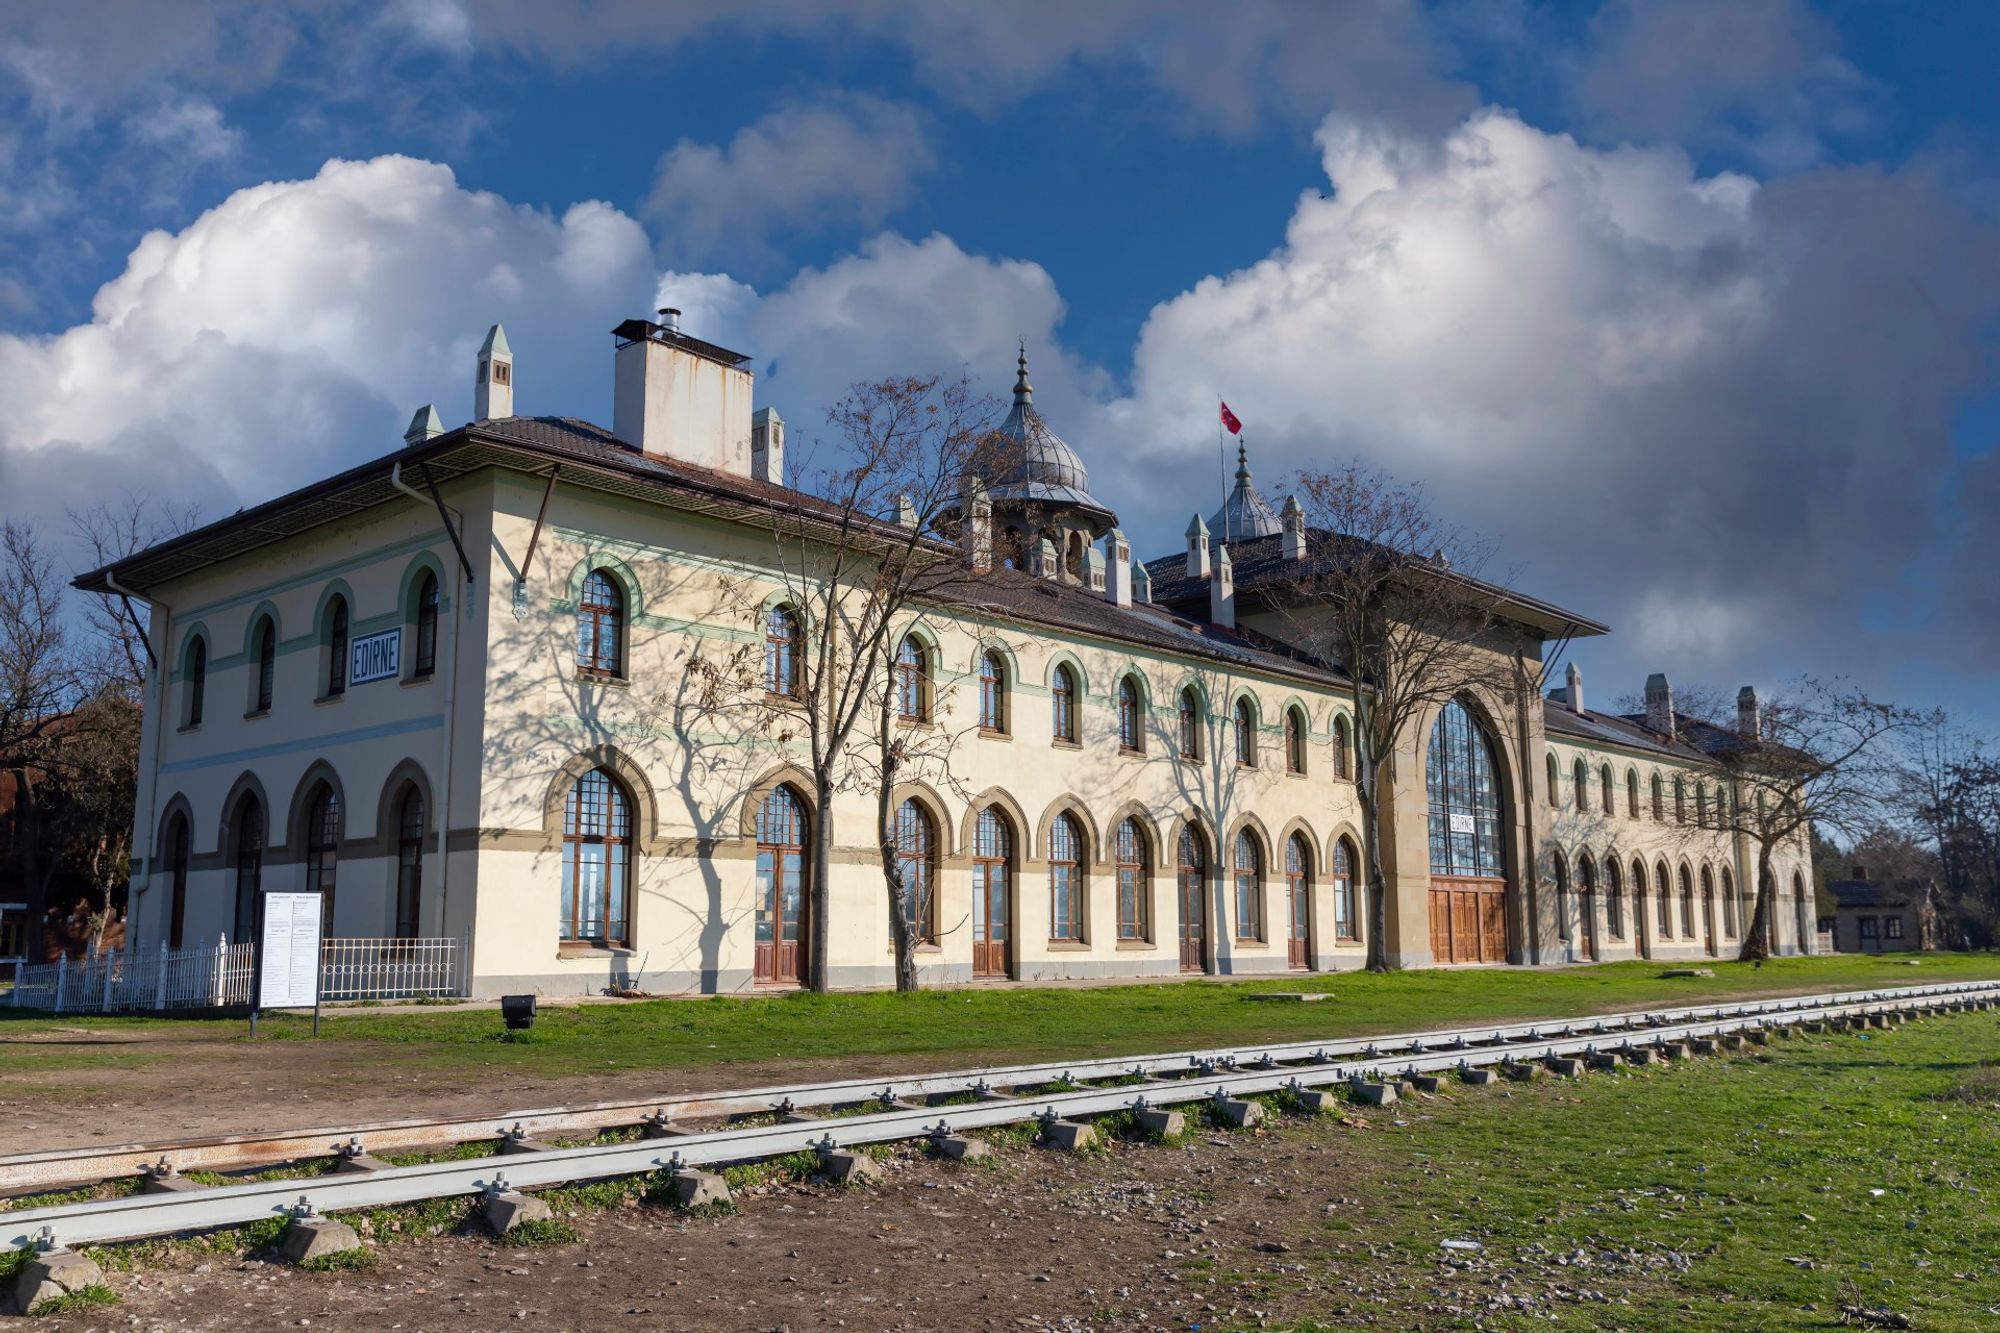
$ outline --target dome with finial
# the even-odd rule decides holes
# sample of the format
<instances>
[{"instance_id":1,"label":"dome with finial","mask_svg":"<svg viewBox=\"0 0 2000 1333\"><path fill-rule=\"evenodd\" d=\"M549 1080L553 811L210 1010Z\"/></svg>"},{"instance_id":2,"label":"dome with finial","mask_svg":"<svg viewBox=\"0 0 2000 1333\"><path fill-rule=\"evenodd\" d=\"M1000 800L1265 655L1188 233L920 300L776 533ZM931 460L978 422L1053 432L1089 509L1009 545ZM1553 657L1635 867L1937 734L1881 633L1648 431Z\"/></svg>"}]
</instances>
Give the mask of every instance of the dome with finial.
<instances>
[{"instance_id":1,"label":"dome with finial","mask_svg":"<svg viewBox=\"0 0 2000 1333\"><path fill-rule=\"evenodd\" d=\"M1247 461L1247 447L1239 440L1239 465L1235 475L1235 486L1223 504L1207 522L1212 539L1223 543L1253 539L1280 534L1283 527L1280 517L1252 485L1252 474Z\"/></svg>"},{"instance_id":2,"label":"dome with finial","mask_svg":"<svg viewBox=\"0 0 2000 1333\"><path fill-rule=\"evenodd\" d=\"M1017 362L1018 371L1011 410L996 431L996 450L990 494L996 505L1011 501L1077 507L1110 517L1110 513L1090 495L1087 469L1074 449L1048 426L1033 405L1033 390L1029 378L1024 344Z\"/></svg>"}]
</instances>

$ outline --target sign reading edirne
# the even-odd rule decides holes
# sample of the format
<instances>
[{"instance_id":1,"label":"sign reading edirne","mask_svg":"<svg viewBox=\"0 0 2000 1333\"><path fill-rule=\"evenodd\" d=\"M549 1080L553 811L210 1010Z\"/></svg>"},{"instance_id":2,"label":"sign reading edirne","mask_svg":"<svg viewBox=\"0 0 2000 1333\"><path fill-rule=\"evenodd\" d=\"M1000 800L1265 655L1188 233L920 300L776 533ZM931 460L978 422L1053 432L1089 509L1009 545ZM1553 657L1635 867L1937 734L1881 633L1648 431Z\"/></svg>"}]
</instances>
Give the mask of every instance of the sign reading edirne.
<instances>
[{"instance_id":1,"label":"sign reading edirne","mask_svg":"<svg viewBox=\"0 0 2000 1333\"><path fill-rule=\"evenodd\" d=\"M401 628L353 639L350 651L349 684L360 684L397 676L399 671Z\"/></svg>"}]
</instances>

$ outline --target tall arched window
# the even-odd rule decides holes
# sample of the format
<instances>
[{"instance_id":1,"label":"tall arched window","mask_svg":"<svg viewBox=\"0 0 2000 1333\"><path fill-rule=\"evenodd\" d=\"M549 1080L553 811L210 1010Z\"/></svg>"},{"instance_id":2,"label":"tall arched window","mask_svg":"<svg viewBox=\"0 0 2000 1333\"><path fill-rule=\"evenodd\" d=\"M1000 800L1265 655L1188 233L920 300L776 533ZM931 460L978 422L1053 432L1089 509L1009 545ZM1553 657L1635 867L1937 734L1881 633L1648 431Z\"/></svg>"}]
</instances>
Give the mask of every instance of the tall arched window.
<instances>
[{"instance_id":1,"label":"tall arched window","mask_svg":"<svg viewBox=\"0 0 2000 1333\"><path fill-rule=\"evenodd\" d=\"M1575 808L1580 814L1589 810L1589 800L1587 766L1580 756L1574 762L1572 770L1573 799Z\"/></svg>"},{"instance_id":2,"label":"tall arched window","mask_svg":"<svg viewBox=\"0 0 2000 1333\"><path fill-rule=\"evenodd\" d=\"M1117 689L1117 703L1120 750L1134 753L1144 752L1144 741L1138 689L1130 675L1120 678Z\"/></svg>"},{"instance_id":3,"label":"tall arched window","mask_svg":"<svg viewBox=\"0 0 2000 1333\"><path fill-rule=\"evenodd\" d=\"M1179 699L1179 745L1181 758L1192 761L1199 761L1201 754L1202 731L1199 699L1192 687L1182 689Z\"/></svg>"},{"instance_id":4,"label":"tall arched window","mask_svg":"<svg viewBox=\"0 0 2000 1333\"><path fill-rule=\"evenodd\" d=\"M177 813L172 820L167 840L170 883L168 945L171 950L183 947L186 902L191 855L189 823L186 815Z\"/></svg>"},{"instance_id":5,"label":"tall arched window","mask_svg":"<svg viewBox=\"0 0 2000 1333\"><path fill-rule=\"evenodd\" d=\"M922 644L913 636L906 636L899 645L896 662L896 687L898 715L902 720L916 722L927 720L929 713L928 655Z\"/></svg>"},{"instance_id":6,"label":"tall arched window","mask_svg":"<svg viewBox=\"0 0 2000 1333\"><path fill-rule=\"evenodd\" d=\"M1628 816L1635 820L1640 819L1640 797L1638 776L1635 769L1628 768L1626 777Z\"/></svg>"},{"instance_id":7,"label":"tall arched window","mask_svg":"<svg viewBox=\"0 0 2000 1333\"><path fill-rule=\"evenodd\" d=\"M1720 879L1725 933L1728 938L1734 939L1737 935L1737 902L1730 870L1726 866L1720 870Z\"/></svg>"},{"instance_id":8,"label":"tall arched window","mask_svg":"<svg viewBox=\"0 0 2000 1333\"><path fill-rule=\"evenodd\" d=\"M1053 739L1060 742L1074 743L1078 740L1075 675L1068 665L1059 663L1053 672L1051 690L1051 722Z\"/></svg>"},{"instance_id":9,"label":"tall arched window","mask_svg":"<svg viewBox=\"0 0 2000 1333\"><path fill-rule=\"evenodd\" d=\"M1499 878L1502 874L1499 794L1491 741L1461 702L1454 701L1442 710L1431 736L1428 756L1429 836L1432 875ZM1554 756L1549 759L1551 773L1556 772Z\"/></svg>"},{"instance_id":10,"label":"tall arched window","mask_svg":"<svg viewBox=\"0 0 2000 1333\"><path fill-rule=\"evenodd\" d=\"M1560 937L1567 942L1575 939L1571 927L1573 919L1572 914L1570 887L1566 860L1560 851L1552 853L1551 879L1555 900L1557 923Z\"/></svg>"},{"instance_id":11,"label":"tall arched window","mask_svg":"<svg viewBox=\"0 0 2000 1333\"><path fill-rule=\"evenodd\" d=\"M1289 774L1302 775L1306 772L1307 750L1306 726L1303 715L1297 707L1286 709L1285 724L1286 767Z\"/></svg>"},{"instance_id":12,"label":"tall arched window","mask_svg":"<svg viewBox=\"0 0 2000 1333\"><path fill-rule=\"evenodd\" d=\"M1256 741L1257 721L1254 707L1248 698L1240 698L1235 705L1233 721L1235 754L1236 763L1242 767L1255 767L1257 762L1257 746Z\"/></svg>"},{"instance_id":13,"label":"tall arched window","mask_svg":"<svg viewBox=\"0 0 2000 1333\"><path fill-rule=\"evenodd\" d=\"M981 810L975 828L973 867L973 905L972 919L973 971L975 976L1007 976L1010 970L1011 916L1010 882L1011 872L1011 831L999 811L991 807Z\"/></svg>"},{"instance_id":14,"label":"tall arched window","mask_svg":"<svg viewBox=\"0 0 2000 1333\"><path fill-rule=\"evenodd\" d=\"M1255 835L1246 829L1239 832L1234 845L1234 898L1236 935L1239 940L1259 940L1263 939L1261 848Z\"/></svg>"},{"instance_id":15,"label":"tall arched window","mask_svg":"<svg viewBox=\"0 0 2000 1333\"><path fill-rule=\"evenodd\" d=\"M1300 835L1295 834L1286 840L1285 851L1287 944L1288 963L1294 968L1301 969L1310 967L1310 850Z\"/></svg>"},{"instance_id":16,"label":"tall arched window","mask_svg":"<svg viewBox=\"0 0 2000 1333\"><path fill-rule=\"evenodd\" d=\"M1129 941L1139 941L1149 938L1150 887L1144 834L1135 820L1128 818L1117 827L1115 852L1118 883L1119 939Z\"/></svg>"},{"instance_id":17,"label":"tall arched window","mask_svg":"<svg viewBox=\"0 0 2000 1333\"><path fill-rule=\"evenodd\" d=\"M1681 905L1681 922L1683 935L1691 938L1695 935L1694 914L1694 893L1692 877L1689 869L1684 863L1679 872L1679 878Z\"/></svg>"},{"instance_id":18,"label":"tall arched window","mask_svg":"<svg viewBox=\"0 0 2000 1333\"><path fill-rule=\"evenodd\" d=\"M306 890L321 894L321 928L323 937L331 937L339 841L343 830L339 795L330 785L322 784L313 795L308 809L306 833Z\"/></svg>"},{"instance_id":19,"label":"tall arched window","mask_svg":"<svg viewBox=\"0 0 2000 1333\"><path fill-rule=\"evenodd\" d=\"M1663 821L1665 817L1664 808L1663 782L1659 773L1655 772L1651 777L1651 796L1652 818L1656 821Z\"/></svg>"},{"instance_id":20,"label":"tall arched window","mask_svg":"<svg viewBox=\"0 0 2000 1333\"><path fill-rule=\"evenodd\" d=\"M607 571L600 569L591 572L583 581L577 614L576 664L580 670L592 674L616 677L622 671L623 595L616 581Z\"/></svg>"},{"instance_id":21,"label":"tall arched window","mask_svg":"<svg viewBox=\"0 0 2000 1333\"><path fill-rule=\"evenodd\" d=\"M1595 961L1597 955L1596 924L1597 902L1597 872L1594 858L1586 852L1580 856L1576 867L1578 886L1580 937L1585 956Z\"/></svg>"},{"instance_id":22,"label":"tall arched window","mask_svg":"<svg viewBox=\"0 0 2000 1333\"><path fill-rule=\"evenodd\" d=\"M798 618L789 607L775 606L768 609L765 615L765 641L763 675L765 692L772 696L787 698L796 697L799 687L798 669L800 628Z\"/></svg>"},{"instance_id":23,"label":"tall arched window","mask_svg":"<svg viewBox=\"0 0 2000 1333\"><path fill-rule=\"evenodd\" d=\"M1604 867L1605 879L1604 908L1608 935L1613 938L1622 940L1625 935L1622 874L1619 863L1615 857L1607 857Z\"/></svg>"},{"instance_id":24,"label":"tall arched window","mask_svg":"<svg viewBox=\"0 0 2000 1333\"><path fill-rule=\"evenodd\" d=\"M398 805L396 821L397 833L395 936L401 939L414 939L419 936L421 924L422 862L425 837L425 808L421 791L412 783L405 791Z\"/></svg>"},{"instance_id":25,"label":"tall arched window","mask_svg":"<svg viewBox=\"0 0 2000 1333\"><path fill-rule=\"evenodd\" d=\"M1546 755L1547 802L1552 812L1561 809L1559 762L1555 754L1551 752Z\"/></svg>"},{"instance_id":26,"label":"tall arched window","mask_svg":"<svg viewBox=\"0 0 2000 1333\"><path fill-rule=\"evenodd\" d=\"M1670 937L1673 933L1672 910L1671 905L1672 883L1670 871L1666 863L1662 861L1655 866L1654 882L1656 893L1658 934L1663 939Z\"/></svg>"},{"instance_id":27,"label":"tall arched window","mask_svg":"<svg viewBox=\"0 0 2000 1333\"><path fill-rule=\"evenodd\" d=\"M1685 825L1687 820L1685 784L1682 776L1676 775L1673 782L1674 818L1677 824Z\"/></svg>"},{"instance_id":28,"label":"tall arched window","mask_svg":"<svg viewBox=\"0 0 2000 1333\"><path fill-rule=\"evenodd\" d=\"M981 653L979 663L979 727L983 731L1004 735L1007 729L1007 710L1006 706L1007 684L1004 665L997 653L989 651Z\"/></svg>"},{"instance_id":29,"label":"tall arched window","mask_svg":"<svg viewBox=\"0 0 2000 1333\"><path fill-rule=\"evenodd\" d=\"M626 942L630 877L630 822L628 798L616 778L600 767L583 775L572 785L565 809L559 936L563 943L617 947Z\"/></svg>"},{"instance_id":30,"label":"tall arched window","mask_svg":"<svg viewBox=\"0 0 2000 1333\"><path fill-rule=\"evenodd\" d=\"M415 633L415 650L412 672L413 678L427 678L435 673L438 641L439 603L439 583L436 573L426 570L417 588L414 619Z\"/></svg>"},{"instance_id":31,"label":"tall arched window","mask_svg":"<svg viewBox=\"0 0 2000 1333\"><path fill-rule=\"evenodd\" d=\"M1614 781L1611 767L1606 763L1600 767L1600 811L1608 817L1616 814L1616 806Z\"/></svg>"},{"instance_id":32,"label":"tall arched window","mask_svg":"<svg viewBox=\"0 0 2000 1333\"><path fill-rule=\"evenodd\" d=\"M191 728L201 726L204 712L207 656L205 640L197 636L189 646L185 670L186 694L185 726Z\"/></svg>"},{"instance_id":33,"label":"tall arched window","mask_svg":"<svg viewBox=\"0 0 2000 1333\"><path fill-rule=\"evenodd\" d=\"M253 711L259 713L267 712L272 706L274 694L276 643L275 624L266 616L258 627L256 638L256 670Z\"/></svg>"},{"instance_id":34,"label":"tall arched window","mask_svg":"<svg viewBox=\"0 0 2000 1333\"><path fill-rule=\"evenodd\" d=\"M1708 790L1705 782L1698 781L1695 786L1695 822L1698 827L1706 827L1708 823Z\"/></svg>"},{"instance_id":35,"label":"tall arched window","mask_svg":"<svg viewBox=\"0 0 2000 1333\"><path fill-rule=\"evenodd\" d=\"M327 611L326 637L328 653L325 696L332 697L344 696L349 674L349 611L345 597L335 596Z\"/></svg>"},{"instance_id":36,"label":"tall arched window","mask_svg":"<svg viewBox=\"0 0 2000 1333\"><path fill-rule=\"evenodd\" d=\"M1630 865L1634 931L1643 946L1646 933L1647 899L1647 876L1643 861L1635 857Z\"/></svg>"},{"instance_id":37,"label":"tall arched window","mask_svg":"<svg viewBox=\"0 0 2000 1333\"><path fill-rule=\"evenodd\" d=\"M937 874L935 825L926 809L915 800L905 800L897 811L897 858L902 881L905 911L914 940L917 944L934 945L938 940L936 889Z\"/></svg>"},{"instance_id":38,"label":"tall arched window","mask_svg":"<svg viewBox=\"0 0 2000 1333\"><path fill-rule=\"evenodd\" d=\"M1335 717L1333 738L1334 744L1334 777L1345 780L1352 776L1353 769L1350 757L1350 728L1347 718L1343 713Z\"/></svg>"},{"instance_id":39,"label":"tall arched window","mask_svg":"<svg viewBox=\"0 0 2000 1333\"><path fill-rule=\"evenodd\" d=\"M790 787L781 785L768 792L759 805L756 823L757 850L755 868L756 893L753 944L753 982L797 982L803 978L803 928L808 902L807 873L805 857L806 815L802 802Z\"/></svg>"},{"instance_id":40,"label":"tall arched window","mask_svg":"<svg viewBox=\"0 0 2000 1333\"><path fill-rule=\"evenodd\" d=\"M261 918L261 873L265 842L264 813L261 804L254 795L246 793L238 802L234 822L234 903L232 939L239 943L254 941Z\"/></svg>"},{"instance_id":41,"label":"tall arched window","mask_svg":"<svg viewBox=\"0 0 2000 1333\"><path fill-rule=\"evenodd\" d=\"M1069 814L1059 814L1050 828L1048 852L1051 905L1050 938L1056 941L1075 942L1083 940L1084 875L1083 838L1074 819Z\"/></svg>"},{"instance_id":42,"label":"tall arched window","mask_svg":"<svg viewBox=\"0 0 2000 1333\"><path fill-rule=\"evenodd\" d=\"M1360 938L1358 904L1355 882L1357 857L1350 842L1344 836L1335 843L1332 873L1336 937L1343 940L1354 940Z\"/></svg>"}]
</instances>

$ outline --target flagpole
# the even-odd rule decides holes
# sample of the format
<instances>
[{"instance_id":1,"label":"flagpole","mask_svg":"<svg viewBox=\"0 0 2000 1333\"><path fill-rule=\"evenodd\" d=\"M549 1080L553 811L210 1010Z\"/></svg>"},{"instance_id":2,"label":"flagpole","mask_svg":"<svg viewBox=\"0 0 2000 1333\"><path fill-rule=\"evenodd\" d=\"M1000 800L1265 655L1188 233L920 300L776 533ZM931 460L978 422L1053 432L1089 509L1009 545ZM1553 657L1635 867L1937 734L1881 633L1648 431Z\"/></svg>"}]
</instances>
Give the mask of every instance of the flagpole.
<instances>
[{"instance_id":1,"label":"flagpole","mask_svg":"<svg viewBox=\"0 0 2000 1333\"><path fill-rule=\"evenodd\" d=\"M1223 501L1223 517L1226 526L1229 516L1227 511L1228 487L1226 469L1226 456L1222 418L1222 413L1225 403L1218 396L1218 412L1217 416L1218 434L1218 479ZM1226 531L1223 538L1226 544L1227 538Z\"/></svg>"}]
</instances>

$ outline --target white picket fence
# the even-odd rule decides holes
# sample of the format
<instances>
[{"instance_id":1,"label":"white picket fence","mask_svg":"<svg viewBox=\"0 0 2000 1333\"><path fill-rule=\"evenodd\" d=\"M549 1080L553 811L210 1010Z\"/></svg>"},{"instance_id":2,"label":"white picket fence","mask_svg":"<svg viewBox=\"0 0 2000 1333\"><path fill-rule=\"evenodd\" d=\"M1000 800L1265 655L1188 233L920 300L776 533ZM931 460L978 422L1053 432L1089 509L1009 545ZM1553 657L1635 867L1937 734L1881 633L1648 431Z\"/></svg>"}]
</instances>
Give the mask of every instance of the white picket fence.
<instances>
[{"instance_id":1,"label":"white picket fence","mask_svg":"<svg viewBox=\"0 0 2000 1333\"><path fill-rule=\"evenodd\" d=\"M244 1006L251 1003L255 970L254 945L232 944L225 938L172 951L162 944L156 952L138 949L100 951L85 959L17 967L11 998L13 1005L62 1013L102 1013ZM322 941L321 994L326 1001L451 996L462 994L461 941L451 938L419 939L334 938Z\"/></svg>"}]
</instances>

